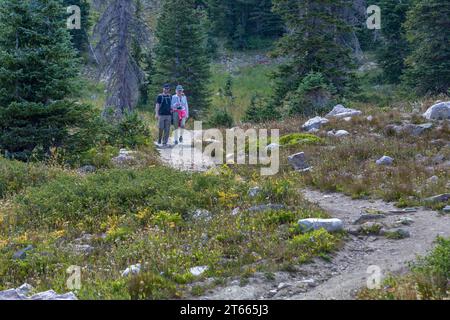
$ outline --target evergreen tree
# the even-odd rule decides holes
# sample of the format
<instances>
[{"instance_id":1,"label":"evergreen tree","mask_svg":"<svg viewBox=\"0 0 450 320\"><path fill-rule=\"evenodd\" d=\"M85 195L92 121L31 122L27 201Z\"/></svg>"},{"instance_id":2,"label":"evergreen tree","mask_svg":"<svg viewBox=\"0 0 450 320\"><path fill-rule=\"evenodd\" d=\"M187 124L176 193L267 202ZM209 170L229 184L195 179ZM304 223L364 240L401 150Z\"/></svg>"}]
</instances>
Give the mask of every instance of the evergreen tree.
<instances>
[{"instance_id":1,"label":"evergreen tree","mask_svg":"<svg viewBox=\"0 0 450 320\"><path fill-rule=\"evenodd\" d=\"M408 84L412 86L420 93L434 93L447 92L450 86L450 2L447 0L415 0L412 7L407 16L406 27L408 40L411 46L412 50L406 61L407 68L404 79Z\"/></svg>"},{"instance_id":2,"label":"evergreen tree","mask_svg":"<svg viewBox=\"0 0 450 320\"><path fill-rule=\"evenodd\" d=\"M215 33L225 38L229 47L236 49L246 49L252 47L251 41L255 38L268 38L266 39L278 38L284 32L283 23L280 17L272 11L272 0L207 0L208 11L211 21L213 21L213 26Z\"/></svg>"},{"instance_id":3,"label":"evergreen tree","mask_svg":"<svg viewBox=\"0 0 450 320\"><path fill-rule=\"evenodd\" d=\"M353 63L350 49L344 46L340 40L348 36L352 30L346 21L343 14L351 3L347 0L300 1L294 0L274 0L274 10L284 19L289 31L279 42L275 54L288 57L288 61L282 64L273 75L275 82L274 94L271 103L277 106L282 105L288 94L296 91L306 75L312 72L321 73L327 85L332 86L338 95L344 95L354 86Z\"/></svg>"},{"instance_id":4,"label":"evergreen tree","mask_svg":"<svg viewBox=\"0 0 450 320\"><path fill-rule=\"evenodd\" d=\"M26 159L36 147L40 146L45 154L53 146L58 146L67 135L68 125L75 125L78 121L75 111L77 107L72 103L65 103L61 100L72 94L75 88L74 80L78 73L76 55L70 42L70 36L66 28L65 9L60 0L2 0L0 8L0 149L11 156Z\"/></svg>"},{"instance_id":5,"label":"evergreen tree","mask_svg":"<svg viewBox=\"0 0 450 320\"><path fill-rule=\"evenodd\" d=\"M60 1L56 0L23 1L3 0L0 9L0 106L7 106L12 102L21 102L26 101L46 104L54 100L60 100L71 94L74 89L74 79L78 74L75 53L70 43L70 36L66 28L65 11Z\"/></svg>"},{"instance_id":6,"label":"evergreen tree","mask_svg":"<svg viewBox=\"0 0 450 320\"><path fill-rule=\"evenodd\" d=\"M404 61L409 52L409 47L403 25L406 19L406 14L411 4L411 0L380 0L379 4L382 14L382 29L381 29L383 40L377 52L377 57L380 64L383 69L384 78L391 83L398 83L405 68Z\"/></svg>"},{"instance_id":7,"label":"evergreen tree","mask_svg":"<svg viewBox=\"0 0 450 320\"><path fill-rule=\"evenodd\" d=\"M185 88L185 92L189 99L190 106L196 109L203 109L208 106L210 93L207 89L210 75L210 63L207 51L206 40L203 31L201 19L198 18L200 14L195 7L194 0L166 0L163 5L161 14L158 20L156 31L157 42L155 48L155 59L151 93L156 96L161 90L161 86L165 83L169 83L173 85L182 84Z\"/></svg>"}]
</instances>

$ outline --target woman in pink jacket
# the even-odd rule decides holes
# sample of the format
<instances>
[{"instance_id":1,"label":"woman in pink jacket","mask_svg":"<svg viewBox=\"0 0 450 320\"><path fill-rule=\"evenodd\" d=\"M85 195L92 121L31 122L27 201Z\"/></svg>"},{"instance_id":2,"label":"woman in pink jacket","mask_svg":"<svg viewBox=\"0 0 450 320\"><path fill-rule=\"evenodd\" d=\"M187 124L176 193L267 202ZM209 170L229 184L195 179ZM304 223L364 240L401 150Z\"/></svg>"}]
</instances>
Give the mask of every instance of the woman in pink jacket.
<instances>
[{"instance_id":1,"label":"woman in pink jacket","mask_svg":"<svg viewBox=\"0 0 450 320\"><path fill-rule=\"evenodd\" d=\"M172 111L173 123L175 131L174 136L174 144L183 143L183 131L186 122L189 117L189 108L187 98L184 93L184 89L180 84L176 88L176 94L172 96L172 101L171 103L172 107Z\"/></svg>"}]
</instances>

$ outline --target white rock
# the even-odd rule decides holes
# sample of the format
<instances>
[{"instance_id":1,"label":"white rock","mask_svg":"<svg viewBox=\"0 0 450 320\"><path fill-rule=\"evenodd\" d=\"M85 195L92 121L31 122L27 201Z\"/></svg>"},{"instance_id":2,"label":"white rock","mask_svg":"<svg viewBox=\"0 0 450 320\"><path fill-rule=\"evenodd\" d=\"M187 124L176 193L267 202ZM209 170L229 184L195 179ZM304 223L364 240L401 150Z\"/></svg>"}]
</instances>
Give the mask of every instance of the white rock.
<instances>
[{"instance_id":1,"label":"white rock","mask_svg":"<svg viewBox=\"0 0 450 320\"><path fill-rule=\"evenodd\" d=\"M342 105L338 104L340 105L336 105L331 112L326 115L326 118L334 117L339 118L343 118L355 116L363 114L362 113L362 112L358 110L354 109L346 108Z\"/></svg>"},{"instance_id":2,"label":"white rock","mask_svg":"<svg viewBox=\"0 0 450 320\"><path fill-rule=\"evenodd\" d=\"M265 148L266 151L269 150L279 149L280 147L280 145L276 143L272 143L267 146Z\"/></svg>"},{"instance_id":3,"label":"white rock","mask_svg":"<svg viewBox=\"0 0 450 320\"><path fill-rule=\"evenodd\" d=\"M190 268L190 273L195 276L199 276L203 274L203 273L209 269L208 266L198 266Z\"/></svg>"},{"instance_id":4,"label":"white rock","mask_svg":"<svg viewBox=\"0 0 450 320\"><path fill-rule=\"evenodd\" d=\"M329 232L333 232L342 231L343 229L343 221L339 219L335 218L331 219L324 219L311 218L307 219L302 219L298 221L298 224L301 229L305 232L313 230L317 230L323 228Z\"/></svg>"},{"instance_id":5,"label":"white rock","mask_svg":"<svg viewBox=\"0 0 450 320\"><path fill-rule=\"evenodd\" d=\"M303 130L311 132L311 130L315 129L317 130L323 125L329 122L329 120L328 119L317 116L309 120L303 124L302 128Z\"/></svg>"},{"instance_id":6,"label":"white rock","mask_svg":"<svg viewBox=\"0 0 450 320\"><path fill-rule=\"evenodd\" d=\"M388 156L384 156L382 157L376 161L376 164L379 165L386 165L388 166L393 164L394 159Z\"/></svg>"},{"instance_id":7,"label":"white rock","mask_svg":"<svg viewBox=\"0 0 450 320\"><path fill-rule=\"evenodd\" d=\"M132 265L124 270L121 274L122 277L126 277L131 274L131 275L135 275L140 273L141 269L141 264L134 264L136 265Z\"/></svg>"},{"instance_id":8,"label":"white rock","mask_svg":"<svg viewBox=\"0 0 450 320\"><path fill-rule=\"evenodd\" d=\"M443 120L450 119L450 101L446 102L441 102L434 105L429 108L423 115L424 118L431 120Z\"/></svg>"},{"instance_id":9,"label":"white rock","mask_svg":"<svg viewBox=\"0 0 450 320\"><path fill-rule=\"evenodd\" d=\"M348 131L344 130L339 130L333 135L336 137L341 137L346 136L351 134Z\"/></svg>"},{"instance_id":10,"label":"white rock","mask_svg":"<svg viewBox=\"0 0 450 320\"><path fill-rule=\"evenodd\" d=\"M373 120L373 116L371 115L370 115L365 119L370 122Z\"/></svg>"}]
</instances>

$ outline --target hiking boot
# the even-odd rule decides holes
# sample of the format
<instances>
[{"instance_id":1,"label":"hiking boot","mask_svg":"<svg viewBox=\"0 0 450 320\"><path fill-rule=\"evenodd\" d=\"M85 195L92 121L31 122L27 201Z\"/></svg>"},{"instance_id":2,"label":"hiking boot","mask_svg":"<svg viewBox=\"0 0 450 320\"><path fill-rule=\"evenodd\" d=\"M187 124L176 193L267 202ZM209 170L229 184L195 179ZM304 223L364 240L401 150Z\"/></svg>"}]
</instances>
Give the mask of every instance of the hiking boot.
<instances>
[{"instance_id":1,"label":"hiking boot","mask_svg":"<svg viewBox=\"0 0 450 320\"><path fill-rule=\"evenodd\" d=\"M176 140L174 140L174 144L177 145L178 145L179 142Z\"/></svg>"},{"instance_id":2,"label":"hiking boot","mask_svg":"<svg viewBox=\"0 0 450 320\"><path fill-rule=\"evenodd\" d=\"M181 144L183 142L183 138L184 137L180 136L179 141Z\"/></svg>"}]
</instances>

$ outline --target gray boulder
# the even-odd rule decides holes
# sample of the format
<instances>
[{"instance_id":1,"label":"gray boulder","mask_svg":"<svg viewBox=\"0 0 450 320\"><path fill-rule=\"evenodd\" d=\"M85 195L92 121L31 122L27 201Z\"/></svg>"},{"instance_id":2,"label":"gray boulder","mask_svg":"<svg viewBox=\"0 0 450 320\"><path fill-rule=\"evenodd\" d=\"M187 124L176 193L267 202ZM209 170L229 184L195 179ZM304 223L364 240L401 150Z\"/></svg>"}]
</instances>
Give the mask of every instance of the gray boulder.
<instances>
[{"instance_id":1,"label":"gray boulder","mask_svg":"<svg viewBox=\"0 0 450 320\"><path fill-rule=\"evenodd\" d=\"M444 213L450 213L450 205L448 205L444 207L443 210Z\"/></svg>"},{"instance_id":2,"label":"gray boulder","mask_svg":"<svg viewBox=\"0 0 450 320\"><path fill-rule=\"evenodd\" d=\"M295 169L293 170L303 170L308 169L311 167L307 164L305 154L304 152L300 152L289 156L288 159L289 164Z\"/></svg>"},{"instance_id":3,"label":"gray boulder","mask_svg":"<svg viewBox=\"0 0 450 320\"><path fill-rule=\"evenodd\" d=\"M344 106L339 104L334 107L331 112L329 112L326 116L326 118L334 117L335 118L343 118L355 116L363 114L362 113L362 112L358 110L344 107Z\"/></svg>"},{"instance_id":4,"label":"gray boulder","mask_svg":"<svg viewBox=\"0 0 450 320\"><path fill-rule=\"evenodd\" d=\"M324 219L310 218L308 219L302 219L298 221L298 224L302 232L306 232L314 230L317 230L322 228L329 232L338 232L343 230L343 224L342 220L336 218L330 219Z\"/></svg>"},{"instance_id":5,"label":"gray boulder","mask_svg":"<svg viewBox=\"0 0 450 320\"><path fill-rule=\"evenodd\" d=\"M429 120L443 120L450 119L450 101L446 102L441 102L434 105L429 108L423 115L423 117Z\"/></svg>"},{"instance_id":6,"label":"gray boulder","mask_svg":"<svg viewBox=\"0 0 450 320\"><path fill-rule=\"evenodd\" d=\"M383 165L388 166L393 164L394 159L388 156L384 156L382 157L376 161L376 164L379 165Z\"/></svg>"},{"instance_id":7,"label":"gray boulder","mask_svg":"<svg viewBox=\"0 0 450 320\"><path fill-rule=\"evenodd\" d=\"M30 284L24 284L16 289L12 289L0 291L0 300L77 300L77 297L71 292L63 294L58 294L54 291L50 290L43 292L38 293L34 295L30 296L29 295L33 288Z\"/></svg>"},{"instance_id":8,"label":"gray boulder","mask_svg":"<svg viewBox=\"0 0 450 320\"><path fill-rule=\"evenodd\" d=\"M408 124L398 125L387 125L385 128L385 133L393 132L396 134L406 134L414 136L418 136L425 132L425 131L429 130L433 127L433 123L427 123L416 125L418 124L414 124L406 123Z\"/></svg>"},{"instance_id":9,"label":"gray boulder","mask_svg":"<svg viewBox=\"0 0 450 320\"><path fill-rule=\"evenodd\" d=\"M425 199L424 201L428 203L439 203L448 201L450 198L450 194L448 193L444 194L442 194L430 197Z\"/></svg>"},{"instance_id":10,"label":"gray boulder","mask_svg":"<svg viewBox=\"0 0 450 320\"><path fill-rule=\"evenodd\" d=\"M329 120L328 119L317 116L309 120L303 124L302 129L306 131L317 130L323 125L329 122Z\"/></svg>"}]
</instances>

